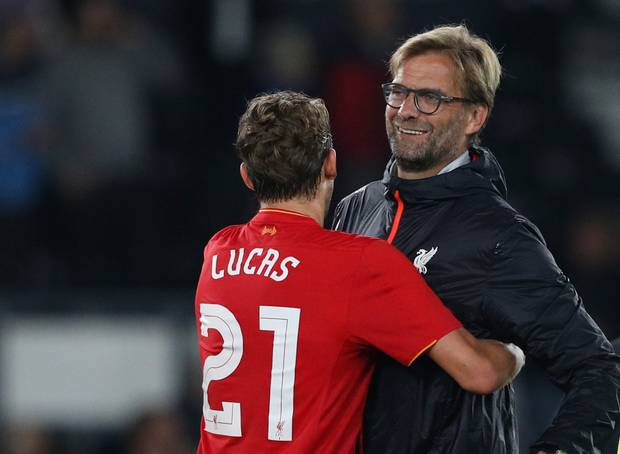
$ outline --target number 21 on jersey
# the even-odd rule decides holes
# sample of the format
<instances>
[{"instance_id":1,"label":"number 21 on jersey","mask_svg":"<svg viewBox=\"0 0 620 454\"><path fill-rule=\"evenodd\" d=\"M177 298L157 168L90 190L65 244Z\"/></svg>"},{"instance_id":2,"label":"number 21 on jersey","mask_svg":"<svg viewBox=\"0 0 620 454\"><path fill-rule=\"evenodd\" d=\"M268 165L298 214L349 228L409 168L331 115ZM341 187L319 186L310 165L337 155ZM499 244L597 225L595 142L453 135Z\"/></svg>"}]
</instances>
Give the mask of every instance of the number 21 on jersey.
<instances>
[{"instance_id":1,"label":"number 21 on jersey","mask_svg":"<svg viewBox=\"0 0 620 454\"><path fill-rule=\"evenodd\" d=\"M299 308L268 306L259 306L260 331L274 331L267 438L274 441L292 441L292 423L294 404L294 390L296 359L300 312ZM208 388L211 381L223 380L232 374L239 365L243 355L243 335L239 324L233 313L223 306L216 304L200 304L200 319L201 335L207 338L211 329L217 330L223 340L222 350L216 355L211 355L206 358L203 369L203 384L204 400L203 411L206 431L215 434L238 437L242 436L241 417L242 408L239 402L222 401L222 410L214 410L209 407Z\"/></svg>"}]
</instances>

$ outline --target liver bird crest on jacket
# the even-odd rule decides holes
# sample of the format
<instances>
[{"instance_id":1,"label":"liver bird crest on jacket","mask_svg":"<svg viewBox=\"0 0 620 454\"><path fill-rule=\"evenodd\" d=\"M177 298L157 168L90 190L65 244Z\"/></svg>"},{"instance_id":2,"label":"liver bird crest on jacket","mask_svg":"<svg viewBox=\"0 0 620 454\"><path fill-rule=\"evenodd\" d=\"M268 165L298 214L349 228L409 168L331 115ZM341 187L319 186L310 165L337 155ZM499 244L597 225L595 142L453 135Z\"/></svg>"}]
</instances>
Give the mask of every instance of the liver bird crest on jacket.
<instances>
[{"instance_id":1,"label":"liver bird crest on jacket","mask_svg":"<svg viewBox=\"0 0 620 454\"><path fill-rule=\"evenodd\" d=\"M428 270L427 269L426 265L436 253L439 247L433 247L428 251L425 249L420 249L416 254L414 261L414 266L416 267L420 274L426 274Z\"/></svg>"}]
</instances>

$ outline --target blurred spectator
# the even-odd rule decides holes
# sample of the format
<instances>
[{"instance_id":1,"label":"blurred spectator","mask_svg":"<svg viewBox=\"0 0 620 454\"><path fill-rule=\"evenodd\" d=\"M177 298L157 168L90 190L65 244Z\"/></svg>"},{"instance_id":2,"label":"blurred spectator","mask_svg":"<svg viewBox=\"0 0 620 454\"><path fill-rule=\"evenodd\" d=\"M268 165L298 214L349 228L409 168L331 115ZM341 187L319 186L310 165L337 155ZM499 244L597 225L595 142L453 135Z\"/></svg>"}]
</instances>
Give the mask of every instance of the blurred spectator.
<instances>
[{"instance_id":1,"label":"blurred spectator","mask_svg":"<svg viewBox=\"0 0 620 454\"><path fill-rule=\"evenodd\" d=\"M568 234L566 248L568 252L570 270L572 278L579 289L585 305L588 311L610 339L620 336L620 311L613 309L620 297L620 288L618 284L618 269L620 269L620 245L618 241L618 233L620 229L620 211L617 201L606 204L595 204L575 210L574 220L567 225Z\"/></svg>"},{"instance_id":2,"label":"blurred spectator","mask_svg":"<svg viewBox=\"0 0 620 454\"><path fill-rule=\"evenodd\" d=\"M149 264L148 254L158 237L154 227L156 210L161 209L153 192L159 182L155 144L151 143L153 108L158 99L178 93L181 80L179 63L171 49L136 16L130 14L114 0L64 0L65 11L72 24L73 38L69 48L52 63L44 82L47 107L56 139L49 156L58 211L50 214L50 237L56 252L68 262L71 280L80 284L91 284L95 281L122 282L140 272L141 267Z\"/></svg>"},{"instance_id":3,"label":"blurred spectator","mask_svg":"<svg viewBox=\"0 0 620 454\"><path fill-rule=\"evenodd\" d=\"M220 62L228 64L235 64L242 60L247 54L250 46L251 12L252 1L248 0L213 0L208 3L211 10L212 19L207 30L210 35L211 52Z\"/></svg>"},{"instance_id":4,"label":"blurred spectator","mask_svg":"<svg viewBox=\"0 0 620 454\"><path fill-rule=\"evenodd\" d=\"M620 130L617 126L620 121L620 81L617 76L620 71L620 15L617 1L600 1L593 3L592 11L585 11L578 20L570 21L564 34L566 45L564 68L561 74L568 98L569 108L574 110L581 118L588 119L605 146L600 152L600 159L618 175L620 171Z\"/></svg>"},{"instance_id":5,"label":"blurred spectator","mask_svg":"<svg viewBox=\"0 0 620 454\"><path fill-rule=\"evenodd\" d=\"M37 97L37 80L41 67L41 58L39 46L35 36L32 22L22 8L0 10L0 245L0 282L16 283L30 271L39 253L37 249L36 213L42 198L45 177L41 153L44 140L42 112L42 107Z\"/></svg>"},{"instance_id":6,"label":"blurred spectator","mask_svg":"<svg viewBox=\"0 0 620 454\"><path fill-rule=\"evenodd\" d=\"M359 0L346 0L337 6L344 32L329 50L330 60L324 76L326 104L330 112L335 145L339 158L339 178L333 199L338 200L361 183L381 178L383 168L389 156L389 150L383 124L383 112L385 108L380 85L388 80L386 61L402 31L402 17L399 13L400 2L396 0L385 0L370 2Z\"/></svg>"},{"instance_id":7,"label":"blurred spectator","mask_svg":"<svg viewBox=\"0 0 620 454\"><path fill-rule=\"evenodd\" d=\"M257 43L256 58L253 63L253 72L255 76L257 92L289 89L311 93L316 92L319 66L317 51L314 39L306 29L298 23L290 20L283 20L275 22L267 22L261 31Z\"/></svg>"}]
</instances>

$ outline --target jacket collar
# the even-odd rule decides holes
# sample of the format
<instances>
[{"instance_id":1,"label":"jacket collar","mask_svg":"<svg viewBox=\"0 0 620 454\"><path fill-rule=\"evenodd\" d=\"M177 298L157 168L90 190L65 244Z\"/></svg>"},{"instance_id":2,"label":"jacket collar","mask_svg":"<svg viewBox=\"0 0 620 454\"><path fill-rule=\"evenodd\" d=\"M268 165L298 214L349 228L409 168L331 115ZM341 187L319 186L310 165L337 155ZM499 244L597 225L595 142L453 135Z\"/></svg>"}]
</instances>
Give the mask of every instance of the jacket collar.
<instances>
[{"instance_id":1,"label":"jacket collar","mask_svg":"<svg viewBox=\"0 0 620 454\"><path fill-rule=\"evenodd\" d=\"M493 154L486 148L474 146L469 149L472 162L446 173L423 179L415 180L400 179L396 174L396 165L394 157L391 158L386 167L382 181L386 188L385 194L387 198L393 199L393 194L397 189L404 202L409 203L418 202L424 200L439 200L452 199L486 191L493 192L505 199L507 195L507 190L504 172Z\"/></svg>"}]
</instances>

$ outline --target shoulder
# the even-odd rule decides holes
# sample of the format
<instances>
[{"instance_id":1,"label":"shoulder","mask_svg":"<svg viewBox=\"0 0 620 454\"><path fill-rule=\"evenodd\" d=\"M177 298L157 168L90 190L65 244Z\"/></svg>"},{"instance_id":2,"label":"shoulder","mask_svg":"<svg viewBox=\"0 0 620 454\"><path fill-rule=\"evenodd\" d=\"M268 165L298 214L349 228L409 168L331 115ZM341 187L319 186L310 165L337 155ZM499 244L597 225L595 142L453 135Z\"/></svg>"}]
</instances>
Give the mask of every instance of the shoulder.
<instances>
[{"instance_id":1,"label":"shoulder","mask_svg":"<svg viewBox=\"0 0 620 454\"><path fill-rule=\"evenodd\" d=\"M461 209L469 216L476 216L482 221L481 224L487 232L499 241L507 239L514 235L525 232L529 232L540 240L544 242L541 232L532 221L518 211L504 199L497 195L486 192L467 197L467 203L461 205Z\"/></svg>"},{"instance_id":2,"label":"shoulder","mask_svg":"<svg viewBox=\"0 0 620 454\"><path fill-rule=\"evenodd\" d=\"M505 243L530 242L530 241L538 243L546 247L546 243L542 234L538 227L530 220L525 216L515 211L506 220L505 227L502 231L499 240Z\"/></svg>"},{"instance_id":3,"label":"shoulder","mask_svg":"<svg viewBox=\"0 0 620 454\"><path fill-rule=\"evenodd\" d=\"M515 211L506 224L504 229L499 233L494 249L495 262L503 272L508 271L522 277L528 276L539 281L553 282L562 285L567 284L568 280L557 264L553 255L549 249L541 232L533 222Z\"/></svg>"},{"instance_id":4,"label":"shoulder","mask_svg":"<svg viewBox=\"0 0 620 454\"><path fill-rule=\"evenodd\" d=\"M385 186L381 181L377 180L370 183L358 189L341 200L338 205L347 207L353 205L375 203L384 200Z\"/></svg>"},{"instance_id":5,"label":"shoulder","mask_svg":"<svg viewBox=\"0 0 620 454\"><path fill-rule=\"evenodd\" d=\"M240 231L246 224L241 225L234 225L228 226L223 228L212 236L208 242L205 248L205 253L207 249L208 249L224 243L227 243L237 237Z\"/></svg>"},{"instance_id":6,"label":"shoulder","mask_svg":"<svg viewBox=\"0 0 620 454\"><path fill-rule=\"evenodd\" d=\"M362 252L368 249L373 250L395 249L383 240L362 235L331 230L323 229L321 241L321 247L324 249L335 249L356 250Z\"/></svg>"},{"instance_id":7,"label":"shoulder","mask_svg":"<svg viewBox=\"0 0 620 454\"><path fill-rule=\"evenodd\" d=\"M216 241L229 238L238 234L241 229L247 225L245 224L238 225L231 225L223 228L217 232L213 235L210 241Z\"/></svg>"},{"instance_id":8,"label":"shoulder","mask_svg":"<svg viewBox=\"0 0 620 454\"><path fill-rule=\"evenodd\" d=\"M395 268L406 267L411 269L411 264L408 258L396 248L385 241L386 240L361 235L329 230L325 230L320 242L323 255L330 254L333 259L347 264L346 266L357 268L362 276L371 273L392 273Z\"/></svg>"},{"instance_id":9,"label":"shoulder","mask_svg":"<svg viewBox=\"0 0 620 454\"><path fill-rule=\"evenodd\" d=\"M386 201L385 196L385 185L380 181L374 181L364 186L345 197L338 204L334 212L333 228L337 230L351 230L345 227L352 224L354 219L358 220L372 214L383 206Z\"/></svg>"}]
</instances>

